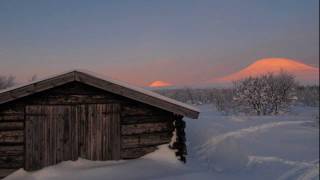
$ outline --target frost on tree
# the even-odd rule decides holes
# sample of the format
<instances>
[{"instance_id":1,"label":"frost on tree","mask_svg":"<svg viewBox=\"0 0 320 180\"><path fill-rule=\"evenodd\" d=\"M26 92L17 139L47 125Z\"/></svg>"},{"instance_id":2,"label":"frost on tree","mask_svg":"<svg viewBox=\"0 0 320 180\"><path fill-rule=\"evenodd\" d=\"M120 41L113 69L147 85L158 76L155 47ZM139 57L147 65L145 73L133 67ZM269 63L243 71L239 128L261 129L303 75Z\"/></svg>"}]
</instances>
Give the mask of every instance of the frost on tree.
<instances>
[{"instance_id":1,"label":"frost on tree","mask_svg":"<svg viewBox=\"0 0 320 180\"><path fill-rule=\"evenodd\" d=\"M290 103L296 99L295 93L295 89L297 85L294 76L291 75L285 72L281 72L277 75L270 73L257 77L249 77L234 83L235 91L234 100L237 104L241 111L249 113L255 112L257 115L278 114L281 110L286 110Z\"/></svg>"}]
</instances>

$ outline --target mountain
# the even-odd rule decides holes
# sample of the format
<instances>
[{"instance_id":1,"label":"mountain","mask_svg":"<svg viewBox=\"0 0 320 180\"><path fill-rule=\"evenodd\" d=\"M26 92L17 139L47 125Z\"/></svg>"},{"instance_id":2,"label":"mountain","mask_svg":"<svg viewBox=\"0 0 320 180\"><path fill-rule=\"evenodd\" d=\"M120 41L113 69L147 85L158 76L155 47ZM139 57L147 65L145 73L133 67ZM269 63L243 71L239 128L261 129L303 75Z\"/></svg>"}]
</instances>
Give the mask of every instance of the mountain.
<instances>
[{"instance_id":1,"label":"mountain","mask_svg":"<svg viewBox=\"0 0 320 180\"><path fill-rule=\"evenodd\" d=\"M294 75L299 82L303 84L319 84L319 68L304 64L300 62L288 59L282 58L268 58L262 59L257 61L250 65L239 71L223 77L215 78L210 80L209 83L228 84L236 80L242 79L249 76L257 76L271 72L274 73L278 73L283 70L284 71Z\"/></svg>"},{"instance_id":2,"label":"mountain","mask_svg":"<svg viewBox=\"0 0 320 180\"><path fill-rule=\"evenodd\" d=\"M155 81L149 84L148 86L154 88L165 87L172 86L172 84L167 82L158 80L159 81Z\"/></svg>"}]
</instances>

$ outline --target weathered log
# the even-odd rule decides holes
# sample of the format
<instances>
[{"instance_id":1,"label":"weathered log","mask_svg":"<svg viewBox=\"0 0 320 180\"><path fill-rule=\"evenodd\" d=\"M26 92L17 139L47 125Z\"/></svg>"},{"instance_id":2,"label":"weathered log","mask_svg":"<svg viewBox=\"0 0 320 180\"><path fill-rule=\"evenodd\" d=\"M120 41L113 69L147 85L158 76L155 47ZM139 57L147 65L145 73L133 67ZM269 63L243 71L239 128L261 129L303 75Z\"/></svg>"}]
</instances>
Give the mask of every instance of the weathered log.
<instances>
[{"instance_id":1,"label":"weathered log","mask_svg":"<svg viewBox=\"0 0 320 180\"><path fill-rule=\"evenodd\" d=\"M121 158L124 159L131 159L138 158L148 153L150 153L156 150L157 148L153 146L149 147L145 147L133 148L125 149L121 149Z\"/></svg>"},{"instance_id":2,"label":"weathered log","mask_svg":"<svg viewBox=\"0 0 320 180\"><path fill-rule=\"evenodd\" d=\"M68 95L75 95L73 94L82 95L92 95L101 94L105 94L105 91L89 86L85 84L74 82L73 82L57 87L53 88L46 92L41 93L44 94L51 94Z\"/></svg>"},{"instance_id":3,"label":"weathered log","mask_svg":"<svg viewBox=\"0 0 320 180\"><path fill-rule=\"evenodd\" d=\"M57 105L66 104L64 105L71 104L103 104L114 103L118 103L122 102L114 98L112 98L107 95L48 95L44 97L41 96L36 99L32 99L28 100L29 105L30 104L34 104L53 105Z\"/></svg>"},{"instance_id":4,"label":"weathered log","mask_svg":"<svg viewBox=\"0 0 320 180\"><path fill-rule=\"evenodd\" d=\"M1 114L0 112L0 121L15 121L24 120L24 113L19 113L5 114Z\"/></svg>"},{"instance_id":5,"label":"weathered log","mask_svg":"<svg viewBox=\"0 0 320 180\"><path fill-rule=\"evenodd\" d=\"M121 128L121 134L124 135L129 135L146 133L150 133L165 132L171 131L172 129L171 123L165 122L159 122L157 123L144 123L136 124L122 125Z\"/></svg>"},{"instance_id":6,"label":"weathered log","mask_svg":"<svg viewBox=\"0 0 320 180\"><path fill-rule=\"evenodd\" d=\"M124 104L122 108L121 115L124 116L151 116L164 115L168 115L171 114L167 112L162 110L156 109L150 106L138 104L136 103L134 104Z\"/></svg>"},{"instance_id":7,"label":"weathered log","mask_svg":"<svg viewBox=\"0 0 320 180\"><path fill-rule=\"evenodd\" d=\"M0 121L0 131L16 130L23 130L24 125L23 121L15 121L11 122L5 121L6 122Z\"/></svg>"},{"instance_id":8,"label":"weathered log","mask_svg":"<svg viewBox=\"0 0 320 180\"><path fill-rule=\"evenodd\" d=\"M24 156L22 155L18 155L20 156L0 156L0 168L19 168L23 167L24 160Z\"/></svg>"},{"instance_id":9,"label":"weathered log","mask_svg":"<svg viewBox=\"0 0 320 180\"><path fill-rule=\"evenodd\" d=\"M0 145L0 156L5 156L9 155L7 156L14 155L23 155L24 153L24 146L22 145Z\"/></svg>"},{"instance_id":10,"label":"weathered log","mask_svg":"<svg viewBox=\"0 0 320 180\"><path fill-rule=\"evenodd\" d=\"M155 134L132 135L130 136L122 136L121 141L121 147L124 148L133 148L143 146L154 145L158 145L168 143L170 142L172 134L170 133L157 133L159 134L154 133Z\"/></svg>"},{"instance_id":11,"label":"weathered log","mask_svg":"<svg viewBox=\"0 0 320 180\"><path fill-rule=\"evenodd\" d=\"M13 131L0 131L0 143L23 143L24 141L24 131L20 130L15 130Z\"/></svg>"},{"instance_id":12,"label":"weathered log","mask_svg":"<svg viewBox=\"0 0 320 180\"><path fill-rule=\"evenodd\" d=\"M146 123L151 122L149 123L162 122L172 122L171 119L171 117L167 115L153 115L155 116L149 115L133 115L131 116L122 116L121 120L121 124L133 124L142 123Z\"/></svg>"}]
</instances>

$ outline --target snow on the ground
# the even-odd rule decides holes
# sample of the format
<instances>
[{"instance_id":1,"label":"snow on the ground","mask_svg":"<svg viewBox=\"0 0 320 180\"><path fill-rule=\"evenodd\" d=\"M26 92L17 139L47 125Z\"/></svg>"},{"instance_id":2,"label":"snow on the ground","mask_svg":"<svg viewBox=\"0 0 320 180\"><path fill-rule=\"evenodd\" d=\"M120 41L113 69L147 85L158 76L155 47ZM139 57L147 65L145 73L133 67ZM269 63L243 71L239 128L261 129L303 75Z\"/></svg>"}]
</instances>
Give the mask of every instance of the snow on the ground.
<instances>
[{"instance_id":1,"label":"snow on the ground","mask_svg":"<svg viewBox=\"0 0 320 180\"><path fill-rule=\"evenodd\" d=\"M200 161L211 171L215 174L219 174L219 179L303 179L319 179L319 120L319 112L317 108L299 107L294 107L290 113L285 115L273 116L223 116L213 110L213 106L201 106L201 116L199 122L188 120L188 129L189 151L191 155L189 162L192 163L192 159Z\"/></svg>"},{"instance_id":2,"label":"snow on the ground","mask_svg":"<svg viewBox=\"0 0 320 180\"><path fill-rule=\"evenodd\" d=\"M82 159L74 162L70 161L65 162L33 172L27 172L21 169L6 178L8 180L39 180L45 179L52 180L56 179L61 180L78 180L87 179L91 180L104 179L151 179L162 180L217 179L221 180L244 179L268 179L288 180L295 179L302 180L319 179L319 112L317 108L295 107L289 114L277 116L238 116L232 115L228 116L222 115L214 110L214 107L210 105L204 105L199 107L201 110L200 118L197 120L186 119L187 124L188 154L187 164L183 164L175 158L174 152L169 149L167 145L163 145L155 152L136 160L99 162L95 162Z\"/></svg>"},{"instance_id":3,"label":"snow on the ground","mask_svg":"<svg viewBox=\"0 0 320 180\"><path fill-rule=\"evenodd\" d=\"M179 175L185 168L176 158L173 151L169 149L167 145L163 145L155 152L147 155L139 159L135 160L105 161L89 161L84 159L80 159L76 161L69 161L60 163L57 165L45 168L41 170L33 172L27 172L21 169L6 178L6 179L25 180L89 180L112 179L117 179L121 180L130 179L152 179L164 177L169 174L174 175Z\"/></svg>"}]
</instances>

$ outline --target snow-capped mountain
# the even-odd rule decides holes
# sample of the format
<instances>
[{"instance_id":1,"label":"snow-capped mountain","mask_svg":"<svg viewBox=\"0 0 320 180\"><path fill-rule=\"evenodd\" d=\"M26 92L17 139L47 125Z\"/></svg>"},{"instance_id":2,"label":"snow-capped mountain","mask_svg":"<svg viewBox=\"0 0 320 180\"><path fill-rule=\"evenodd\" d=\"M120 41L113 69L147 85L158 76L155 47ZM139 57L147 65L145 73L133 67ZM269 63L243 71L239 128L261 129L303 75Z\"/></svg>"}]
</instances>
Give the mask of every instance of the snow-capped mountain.
<instances>
[{"instance_id":1,"label":"snow-capped mountain","mask_svg":"<svg viewBox=\"0 0 320 180\"><path fill-rule=\"evenodd\" d=\"M294 75L299 82L303 84L319 84L319 68L304 64L300 62L288 59L282 58L268 58L266 59L262 59L255 62L251 64L243 69L239 71L223 77L214 78L208 81L210 83L230 83L236 80L242 79L249 76L257 76L271 72L274 73L279 73L280 71L284 71Z\"/></svg>"}]
</instances>

